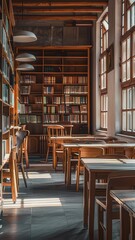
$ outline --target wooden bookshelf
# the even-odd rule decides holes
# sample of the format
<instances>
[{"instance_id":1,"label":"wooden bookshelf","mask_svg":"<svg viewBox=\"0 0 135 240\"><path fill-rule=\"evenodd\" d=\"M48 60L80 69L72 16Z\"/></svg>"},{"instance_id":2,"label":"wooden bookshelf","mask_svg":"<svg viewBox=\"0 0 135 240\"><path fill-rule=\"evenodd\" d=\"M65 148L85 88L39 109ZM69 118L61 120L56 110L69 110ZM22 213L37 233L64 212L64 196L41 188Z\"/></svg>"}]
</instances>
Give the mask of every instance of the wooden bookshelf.
<instances>
[{"instance_id":1,"label":"wooden bookshelf","mask_svg":"<svg viewBox=\"0 0 135 240\"><path fill-rule=\"evenodd\" d=\"M90 66L90 46L80 46L72 47L67 46L63 47L19 47L15 50L17 55L25 51L29 52L36 56L36 62L33 63L35 70L31 72L22 72L18 75L17 82L20 83L19 90L20 88L19 104L18 102L19 110L19 114L18 116L20 124L26 124L31 134L30 138L37 136L39 138L46 134L45 128L42 128L44 124L68 123L74 124L73 131L74 134L86 133L90 133L90 74L89 70ZM34 144L36 144L36 140L34 140Z\"/></svg>"},{"instance_id":2,"label":"wooden bookshelf","mask_svg":"<svg viewBox=\"0 0 135 240\"><path fill-rule=\"evenodd\" d=\"M1 0L0 5L0 165L3 166L5 161L5 157L10 154L11 149L14 143L14 132L13 128L14 124L14 110L15 112L14 105L14 56L11 44L12 36L12 31L14 20L14 18L12 8L12 2L10 1L5 0ZM2 179L0 182L2 183ZM2 171L1 174L2 176Z\"/></svg>"}]
</instances>

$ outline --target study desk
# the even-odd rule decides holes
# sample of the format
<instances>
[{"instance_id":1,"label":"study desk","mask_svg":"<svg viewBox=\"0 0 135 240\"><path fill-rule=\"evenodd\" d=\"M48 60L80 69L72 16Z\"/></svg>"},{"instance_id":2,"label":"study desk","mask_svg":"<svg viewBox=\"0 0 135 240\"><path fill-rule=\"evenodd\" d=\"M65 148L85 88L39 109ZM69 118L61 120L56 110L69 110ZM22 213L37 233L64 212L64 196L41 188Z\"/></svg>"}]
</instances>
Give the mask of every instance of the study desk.
<instances>
[{"instance_id":1,"label":"study desk","mask_svg":"<svg viewBox=\"0 0 135 240\"><path fill-rule=\"evenodd\" d=\"M71 165L70 158L72 149L78 149L82 147L96 148L99 147L107 149L111 149L111 154L113 154L112 149L118 148L122 148L126 149L129 148L134 149L135 147L135 143L114 143L116 144L112 143L89 143L91 142L86 143L80 142L80 143L78 142L74 143L70 142L72 143L64 143L62 144L64 148L65 154L65 167L66 165L65 172L65 182L68 187L71 185Z\"/></svg>"},{"instance_id":2,"label":"study desk","mask_svg":"<svg viewBox=\"0 0 135 240\"><path fill-rule=\"evenodd\" d=\"M125 163L120 159L112 159L86 158L82 158L81 160L84 167L84 187L83 191L84 209L84 227L88 226L89 234L89 240L94 239L94 218L95 200L95 196L96 190L95 186L96 182L96 179L106 179L110 173L114 172L115 171L135 171L135 163Z\"/></svg>"},{"instance_id":3,"label":"study desk","mask_svg":"<svg viewBox=\"0 0 135 240\"><path fill-rule=\"evenodd\" d=\"M129 235L130 236L130 240L135 240L135 190L111 190L110 193L111 197L119 204L120 204L120 238L121 240L125 240L129 239Z\"/></svg>"}]
</instances>

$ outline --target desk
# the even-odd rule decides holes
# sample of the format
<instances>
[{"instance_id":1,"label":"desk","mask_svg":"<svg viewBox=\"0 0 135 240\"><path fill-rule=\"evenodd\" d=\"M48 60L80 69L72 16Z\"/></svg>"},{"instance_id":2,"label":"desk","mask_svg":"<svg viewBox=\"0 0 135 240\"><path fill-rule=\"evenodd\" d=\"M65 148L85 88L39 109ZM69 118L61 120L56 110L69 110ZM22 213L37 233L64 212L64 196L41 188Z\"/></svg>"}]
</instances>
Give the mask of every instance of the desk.
<instances>
[{"instance_id":1,"label":"desk","mask_svg":"<svg viewBox=\"0 0 135 240\"><path fill-rule=\"evenodd\" d=\"M133 163L125 163L122 161L118 159L110 159L86 158L82 158L82 163L84 166L84 187L83 191L84 207L84 226L85 228L88 224L89 234L89 239L94 239L94 219L95 199L95 190L96 179L104 178L106 179L110 173L114 172L115 171L124 171L128 170L135 171L135 164ZM89 189L87 185L87 183L89 185Z\"/></svg>"},{"instance_id":2,"label":"desk","mask_svg":"<svg viewBox=\"0 0 135 240\"><path fill-rule=\"evenodd\" d=\"M129 239L129 234L130 236L130 240L135 240L135 190L117 190L113 191L110 191L110 194L113 199L120 204L120 238L121 240L125 240Z\"/></svg>"},{"instance_id":3,"label":"desk","mask_svg":"<svg viewBox=\"0 0 135 240\"><path fill-rule=\"evenodd\" d=\"M70 154L72 149L74 148L78 149L82 147L87 147L91 148L90 147L94 148L95 146L95 148L99 147L109 149L111 149L111 153L113 153L112 150L114 148L118 148L120 147L125 149L128 148L134 149L135 145L135 143L105 143L79 143L79 142L74 143L70 142L72 143L64 143L62 144L64 148L67 153L65 153L65 163L67 172L66 170L65 172L66 176L65 177L65 181L67 186L70 186L71 182L70 161ZM54 147L54 152L55 150L55 145ZM54 160L55 162L55 158L54 156Z\"/></svg>"}]
</instances>

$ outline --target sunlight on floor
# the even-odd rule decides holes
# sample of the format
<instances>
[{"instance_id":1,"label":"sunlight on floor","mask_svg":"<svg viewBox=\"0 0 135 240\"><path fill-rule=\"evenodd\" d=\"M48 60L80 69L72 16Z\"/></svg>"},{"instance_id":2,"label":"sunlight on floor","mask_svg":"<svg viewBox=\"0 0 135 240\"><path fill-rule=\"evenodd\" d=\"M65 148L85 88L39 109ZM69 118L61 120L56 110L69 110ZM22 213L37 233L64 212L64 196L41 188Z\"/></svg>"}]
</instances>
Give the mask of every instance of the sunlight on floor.
<instances>
[{"instance_id":1,"label":"sunlight on floor","mask_svg":"<svg viewBox=\"0 0 135 240\"><path fill-rule=\"evenodd\" d=\"M54 207L58 206L56 207L62 206L61 202L59 198L34 198L26 199L18 198L16 203L14 205L12 201L13 200L8 199L4 199L3 209L4 208L25 208L36 207L34 208L39 207Z\"/></svg>"},{"instance_id":2,"label":"sunlight on floor","mask_svg":"<svg viewBox=\"0 0 135 240\"><path fill-rule=\"evenodd\" d=\"M43 178L44 179L51 179L51 174L47 173L31 172L29 172L28 175L28 179L39 179ZM20 178L22 178L21 174L19 177Z\"/></svg>"}]
</instances>

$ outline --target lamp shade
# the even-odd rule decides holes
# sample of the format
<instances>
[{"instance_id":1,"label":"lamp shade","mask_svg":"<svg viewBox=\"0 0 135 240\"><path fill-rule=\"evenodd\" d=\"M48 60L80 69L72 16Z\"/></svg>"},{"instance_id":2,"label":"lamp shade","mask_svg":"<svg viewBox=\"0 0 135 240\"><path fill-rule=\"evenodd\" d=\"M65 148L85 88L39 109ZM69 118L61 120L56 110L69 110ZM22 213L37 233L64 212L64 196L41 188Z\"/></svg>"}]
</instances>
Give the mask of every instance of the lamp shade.
<instances>
[{"instance_id":1,"label":"lamp shade","mask_svg":"<svg viewBox=\"0 0 135 240\"><path fill-rule=\"evenodd\" d=\"M21 64L15 69L22 71L29 71L34 70L34 67L30 64Z\"/></svg>"},{"instance_id":2,"label":"lamp shade","mask_svg":"<svg viewBox=\"0 0 135 240\"><path fill-rule=\"evenodd\" d=\"M17 55L15 59L16 61L23 62L31 62L36 60L36 57L34 55L27 53L24 53Z\"/></svg>"},{"instance_id":3,"label":"lamp shade","mask_svg":"<svg viewBox=\"0 0 135 240\"><path fill-rule=\"evenodd\" d=\"M24 43L33 42L37 40L37 39L36 35L32 32L28 31L19 31L15 33L14 32L13 41L16 42L22 43L23 42Z\"/></svg>"}]
</instances>

